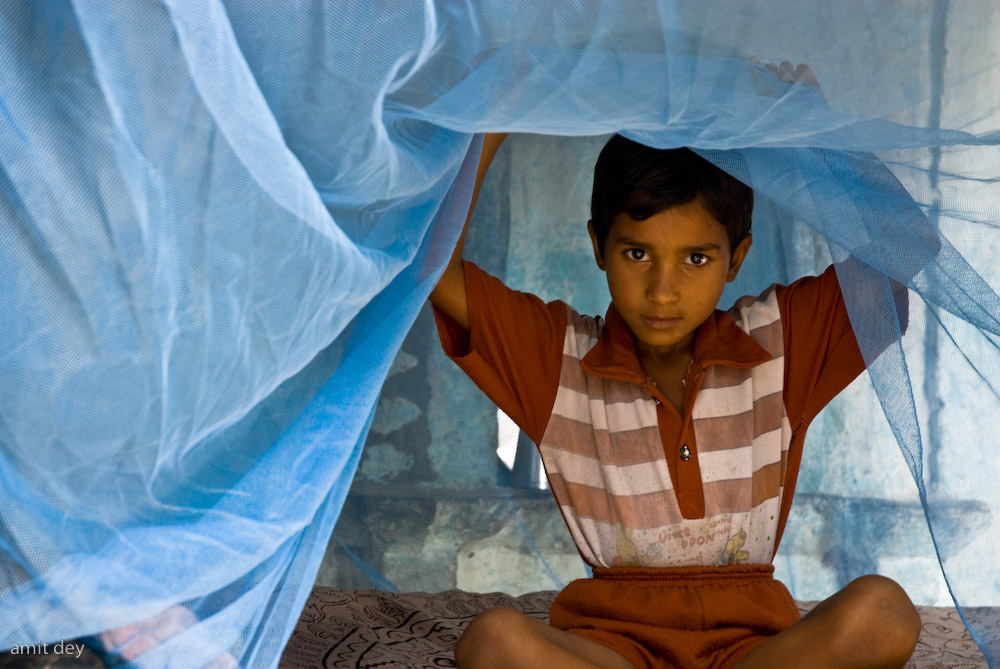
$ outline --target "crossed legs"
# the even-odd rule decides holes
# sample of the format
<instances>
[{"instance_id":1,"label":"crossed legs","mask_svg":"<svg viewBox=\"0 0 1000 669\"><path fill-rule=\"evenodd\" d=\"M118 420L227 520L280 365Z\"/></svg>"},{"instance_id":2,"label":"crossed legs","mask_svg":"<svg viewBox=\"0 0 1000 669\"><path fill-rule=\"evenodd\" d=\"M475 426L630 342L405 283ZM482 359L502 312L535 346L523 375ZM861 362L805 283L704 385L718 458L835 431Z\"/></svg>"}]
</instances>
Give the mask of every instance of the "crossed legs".
<instances>
[{"instance_id":1,"label":"crossed legs","mask_svg":"<svg viewBox=\"0 0 1000 669\"><path fill-rule=\"evenodd\" d=\"M871 575L859 578L820 604L797 623L759 645L733 665L734 669L798 667L807 666L818 669L841 667L880 669L901 668L910 656L918 638L921 625L918 613L901 587L889 578ZM620 654L600 644L552 627L510 609L499 608L488 610L473 620L459 641L454 655L461 669L479 669L551 666L569 669L635 669L634 665Z\"/></svg>"}]
</instances>

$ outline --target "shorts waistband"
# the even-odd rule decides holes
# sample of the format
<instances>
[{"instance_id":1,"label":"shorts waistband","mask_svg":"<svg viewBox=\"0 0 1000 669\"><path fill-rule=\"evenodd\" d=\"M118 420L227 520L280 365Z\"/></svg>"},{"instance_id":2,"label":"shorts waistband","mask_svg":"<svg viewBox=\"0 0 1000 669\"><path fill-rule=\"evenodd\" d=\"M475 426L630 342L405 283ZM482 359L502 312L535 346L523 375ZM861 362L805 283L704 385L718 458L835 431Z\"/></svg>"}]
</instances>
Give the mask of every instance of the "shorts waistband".
<instances>
[{"instance_id":1,"label":"shorts waistband","mask_svg":"<svg viewBox=\"0 0 1000 669\"><path fill-rule=\"evenodd\" d=\"M593 577L597 579L617 581L645 581L663 583L673 582L678 584L706 582L734 584L773 580L774 565L769 564L756 565L694 566L660 568L640 567L625 567L593 568Z\"/></svg>"}]
</instances>

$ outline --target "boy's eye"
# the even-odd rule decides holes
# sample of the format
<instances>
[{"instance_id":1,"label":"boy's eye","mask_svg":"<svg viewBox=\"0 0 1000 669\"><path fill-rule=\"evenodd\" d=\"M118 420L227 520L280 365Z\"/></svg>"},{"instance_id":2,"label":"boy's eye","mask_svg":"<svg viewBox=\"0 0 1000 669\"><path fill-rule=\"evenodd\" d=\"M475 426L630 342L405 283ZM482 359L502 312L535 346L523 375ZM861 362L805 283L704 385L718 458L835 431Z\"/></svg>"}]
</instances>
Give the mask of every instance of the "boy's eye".
<instances>
[{"instance_id":1,"label":"boy's eye","mask_svg":"<svg viewBox=\"0 0 1000 669\"><path fill-rule=\"evenodd\" d=\"M638 248L629 248L626 253L628 258L635 261L640 261L645 259L646 252L642 249Z\"/></svg>"},{"instance_id":2,"label":"boy's eye","mask_svg":"<svg viewBox=\"0 0 1000 669\"><path fill-rule=\"evenodd\" d=\"M708 262L708 258L706 255L699 253L692 253L689 257L690 264L697 266L702 266Z\"/></svg>"}]
</instances>

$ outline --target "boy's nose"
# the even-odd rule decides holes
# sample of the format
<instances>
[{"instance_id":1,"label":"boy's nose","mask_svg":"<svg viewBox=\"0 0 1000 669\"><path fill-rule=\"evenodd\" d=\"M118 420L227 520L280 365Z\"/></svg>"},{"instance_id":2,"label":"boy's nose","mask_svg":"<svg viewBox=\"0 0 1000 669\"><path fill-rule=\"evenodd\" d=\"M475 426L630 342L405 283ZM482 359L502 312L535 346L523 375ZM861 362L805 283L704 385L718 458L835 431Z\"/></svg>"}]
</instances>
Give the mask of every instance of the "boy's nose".
<instances>
[{"instance_id":1,"label":"boy's nose","mask_svg":"<svg viewBox=\"0 0 1000 669\"><path fill-rule=\"evenodd\" d=\"M679 299L679 293L676 280L668 270L663 269L653 273L650 282L647 287L647 297L653 302L657 304L668 304L675 302Z\"/></svg>"}]
</instances>

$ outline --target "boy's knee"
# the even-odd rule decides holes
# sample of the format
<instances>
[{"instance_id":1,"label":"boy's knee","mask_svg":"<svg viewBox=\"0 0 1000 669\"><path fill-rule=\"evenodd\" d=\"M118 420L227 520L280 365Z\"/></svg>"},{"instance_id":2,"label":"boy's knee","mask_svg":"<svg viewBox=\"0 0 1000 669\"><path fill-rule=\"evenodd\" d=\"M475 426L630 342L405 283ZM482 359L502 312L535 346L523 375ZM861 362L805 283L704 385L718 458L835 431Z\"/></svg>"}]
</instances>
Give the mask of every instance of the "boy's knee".
<instances>
[{"instance_id":1,"label":"boy's knee","mask_svg":"<svg viewBox=\"0 0 1000 669\"><path fill-rule=\"evenodd\" d=\"M921 628L921 621L917 611L903 588L893 580L879 575L866 575L852 581L844 590L851 590L854 597L858 600L862 610L876 622L880 620L891 622L914 636L918 636Z\"/></svg>"},{"instance_id":2,"label":"boy's knee","mask_svg":"<svg viewBox=\"0 0 1000 669\"><path fill-rule=\"evenodd\" d=\"M903 664L911 655L919 637L922 625L919 614L903 588L893 580L879 575L867 575L854 580L844 588L844 593L850 597L850 622L847 626L845 642L856 644L858 640L871 634L876 648L883 649L888 661L900 657Z\"/></svg>"},{"instance_id":3,"label":"boy's knee","mask_svg":"<svg viewBox=\"0 0 1000 669\"><path fill-rule=\"evenodd\" d=\"M514 610L506 608L492 608L476 616L465 629L456 645L455 658L459 667L473 667L504 666L508 661L507 655L511 649L519 647L519 642L530 636L529 624L530 620L522 614Z\"/></svg>"}]
</instances>

